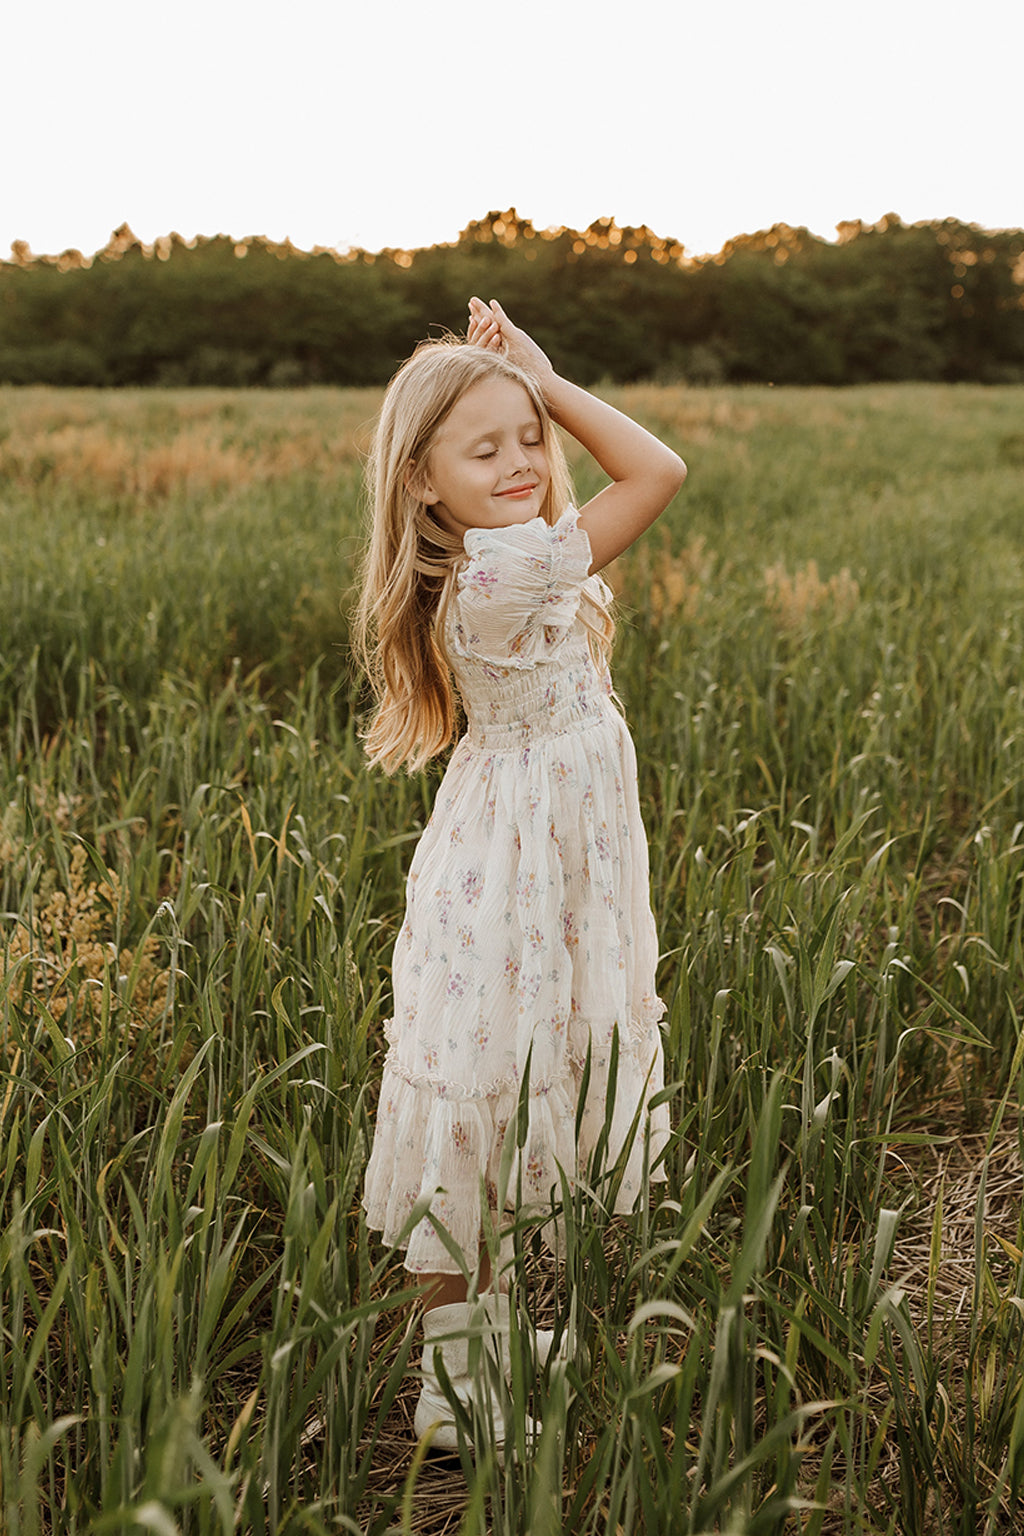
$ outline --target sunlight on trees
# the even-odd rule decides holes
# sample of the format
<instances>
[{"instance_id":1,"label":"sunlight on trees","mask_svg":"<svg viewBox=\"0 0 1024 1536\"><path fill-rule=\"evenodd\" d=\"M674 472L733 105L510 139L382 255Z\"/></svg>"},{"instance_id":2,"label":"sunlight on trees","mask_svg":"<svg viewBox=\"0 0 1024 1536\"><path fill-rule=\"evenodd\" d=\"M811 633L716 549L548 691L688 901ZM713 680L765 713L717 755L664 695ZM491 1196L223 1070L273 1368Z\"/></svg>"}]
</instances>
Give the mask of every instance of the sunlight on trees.
<instances>
[{"instance_id":1,"label":"sunlight on trees","mask_svg":"<svg viewBox=\"0 0 1024 1536\"><path fill-rule=\"evenodd\" d=\"M734 238L710 258L692 257L679 240L603 217L581 230L536 227L510 207L470 223L454 242L419 250L306 250L259 236L183 238L174 231L146 245L123 223L94 257L72 249L57 256L37 255L21 240L0 267L0 382L83 384L376 384L386 379L417 336L464 327L466 295L482 289L499 296L567 372L581 381L651 379L714 382L842 383L906 379L1012 381L1024 378L1024 232L985 230L953 220L908 226L893 212L873 224L844 220L833 243L785 223Z\"/></svg>"}]
</instances>

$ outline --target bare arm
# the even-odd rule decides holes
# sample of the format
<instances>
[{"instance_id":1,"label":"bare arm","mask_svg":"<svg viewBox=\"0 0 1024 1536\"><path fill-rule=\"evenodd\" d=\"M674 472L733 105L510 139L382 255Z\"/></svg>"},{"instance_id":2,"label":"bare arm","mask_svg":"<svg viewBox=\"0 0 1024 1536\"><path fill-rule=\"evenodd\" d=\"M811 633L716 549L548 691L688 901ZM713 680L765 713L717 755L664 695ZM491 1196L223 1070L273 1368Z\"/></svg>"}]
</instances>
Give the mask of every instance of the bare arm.
<instances>
[{"instance_id":1,"label":"bare arm","mask_svg":"<svg viewBox=\"0 0 1024 1536\"><path fill-rule=\"evenodd\" d=\"M524 367L537 378L552 418L590 453L612 482L581 509L580 521L590 539L593 556L592 570L599 570L629 547L666 508L686 478L686 466L677 454L624 414L556 374L547 356L526 333L512 324L496 300L487 305L475 297L470 302L469 342L503 352L514 364Z\"/></svg>"}]
</instances>

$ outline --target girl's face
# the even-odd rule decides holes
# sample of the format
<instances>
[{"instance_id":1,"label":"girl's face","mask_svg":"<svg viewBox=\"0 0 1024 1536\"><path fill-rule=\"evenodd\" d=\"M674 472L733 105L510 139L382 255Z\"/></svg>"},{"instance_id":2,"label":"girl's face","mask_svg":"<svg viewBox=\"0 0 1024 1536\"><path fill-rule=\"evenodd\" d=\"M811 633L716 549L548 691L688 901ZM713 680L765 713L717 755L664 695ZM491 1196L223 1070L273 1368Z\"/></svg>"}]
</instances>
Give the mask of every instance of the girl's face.
<instances>
[{"instance_id":1,"label":"girl's face","mask_svg":"<svg viewBox=\"0 0 1024 1536\"><path fill-rule=\"evenodd\" d=\"M495 376L475 383L460 397L444 421L417 480L417 492L447 530L461 537L468 529L503 527L527 522L540 515L550 477L541 423L527 391L516 381Z\"/></svg>"}]
</instances>

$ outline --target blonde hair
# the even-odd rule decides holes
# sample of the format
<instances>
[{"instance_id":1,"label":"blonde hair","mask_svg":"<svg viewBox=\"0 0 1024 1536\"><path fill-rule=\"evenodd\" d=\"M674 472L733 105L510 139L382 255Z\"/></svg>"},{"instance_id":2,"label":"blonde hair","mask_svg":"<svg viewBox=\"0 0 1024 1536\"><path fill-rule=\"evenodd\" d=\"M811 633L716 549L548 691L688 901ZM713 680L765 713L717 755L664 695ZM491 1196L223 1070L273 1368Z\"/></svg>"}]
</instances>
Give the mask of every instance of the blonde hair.
<instances>
[{"instance_id":1,"label":"blonde hair","mask_svg":"<svg viewBox=\"0 0 1024 1536\"><path fill-rule=\"evenodd\" d=\"M417 497L412 467L424 468L441 427L457 400L477 382L499 376L525 388L540 422L551 477L540 515L552 526L570 503L573 491L564 453L536 380L500 355L449 336L422 343L391 380L379 415L367 467L366 487L372 522L354 623L354 642L376 698L376 708L363 737L369 762L391 773L403 765L415 772L450 743L458 713L443 638L445 616L464 551L461 538L440 526L433 509ZM588 626L606 655L614 626L603 608L599 624Z\"/></svg>"}]
</instances>

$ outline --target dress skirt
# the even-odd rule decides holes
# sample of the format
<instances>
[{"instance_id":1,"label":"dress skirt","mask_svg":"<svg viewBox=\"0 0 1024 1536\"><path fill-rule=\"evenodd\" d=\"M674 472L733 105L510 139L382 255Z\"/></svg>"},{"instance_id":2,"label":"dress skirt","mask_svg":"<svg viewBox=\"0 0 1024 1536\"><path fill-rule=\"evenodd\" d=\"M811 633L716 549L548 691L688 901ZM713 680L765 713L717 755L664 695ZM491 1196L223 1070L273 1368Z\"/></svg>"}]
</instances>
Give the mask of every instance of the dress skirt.
<instances>
[{"instance_id":1,"label":"dress skirt","mask_svg":"<svg viewBox=\"0 0 1024 1536\"><path fill-rule=\"evenodd\" d=\"M639 806L635 750L604 670L592 659L586 619L600 585L589 575L590 543L571 509L552 527L541 521L466 534L467 555L449 611L446 641L468 725L451 758L408 874L405 914L393 957L394 1016L385 1027L388 1048L363 1201L369 1226L405 1246L405 1267L417 1273L457 1272L459 1266L435 1231L434 1217L474 1267L484 1211L518 1199L526 1209L546 1208L587 1164L609 1116L608 1166L625 1156L615 1209L631 1211L659 1155L669 1134L668 1106L648 1103L662 1088L661 1003L656 993L657 938L650 906L648 852ZM502 1153L510 1135L516 1142L507 1187L499 1194ZM609 1068L618 1038L615 1102L609 1106ZM412 1208L426 1196L431 1210L408 1231ZM516 1116L523 1096L526 1135ZM589 1058L587 1096L578 1102Z\"/></svg>"}]
</instances>

